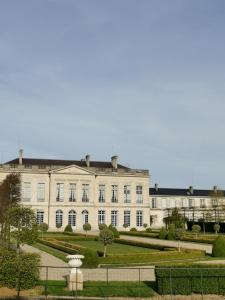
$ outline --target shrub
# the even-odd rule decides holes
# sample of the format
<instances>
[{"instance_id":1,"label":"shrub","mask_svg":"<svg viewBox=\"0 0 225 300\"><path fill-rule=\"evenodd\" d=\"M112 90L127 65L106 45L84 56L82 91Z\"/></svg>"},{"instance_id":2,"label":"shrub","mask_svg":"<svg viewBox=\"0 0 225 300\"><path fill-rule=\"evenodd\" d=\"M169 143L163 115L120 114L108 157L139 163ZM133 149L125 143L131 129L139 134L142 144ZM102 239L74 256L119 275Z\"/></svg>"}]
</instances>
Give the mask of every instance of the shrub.
<instances>
[{"instance_id":1,"label":"shrub","mask_svg":"<svg viewBox=\"0 0 225 300\"><path fill-rule=\"evenodd\" d=\"M213 245L212 254L215 257L225 257L225 237L221 236L218 236Z\"/></svg>"},{"instance_id":2,"label":"shrub","mask_svg":"<svg viewBox=\"0 0 225 300\"><path fill-rule=\"evenodd\" d=\"M175 240L176 239L175 232L175 225L174 224L170 224L168 227L168 231L167 238L169 240Z\"/></svg>"},{"instance_id":3,"label":"shrub","mask_svg":"<svg viewBox=\"0 0 225 300\"><path fill-rule=\"evenodd\" d=\"M107 246L113 243L114 237L113 232L107 228L108 229L101 230L99 236L100 241L103 243L104 247L104 257L106 257L106 254Z\"/></svg>"},{"instance_id":4,"label":"shrub","mask_svg":"<svg viewBox=\"0 0 225 300\"><path fill-rule=\"evenodd\" d=\"M118 239L114 239L115 244L116 243L130 245L138 247L141 247L153 249L161 250L161 251L165 249L165 246L153 244L145 243L146 242L141 242L129 240ZM167 249L174 249L171 247L167 247Z\"/></svg>"},{"instance_id":5,"label":"shrub","mask_svg":"<svg viewBox=\"0 0 225 300\"><path fill-rule=\"evenodd\" d=\"M200 232L201 230L201 226L199 225L193 225L192 228L192 232L196 234L196 239L197 237L197 236Z\"/></svg>"},{"instance_id":6,"label":"shrub","mask_svg":"<svg viewBox=\"0 0 225 300\"><path fill-rule=\"evenodd\" d=\"M168 233L165 227L162 227L159 232L159 239L166 239Z\"/></svg>"},{"instance_id":7,"label":"shrub","mask_svg":"<svg viewBox=\"0 0 225 300\"><path fill-rule=\"evenodd\" d=\"M149 226L148 225L147 223L144 223L143 226L145 229Z\"/></svg>"},{"instance_id":8,"label":"shrub","mask_svg":"<svg viewBox=\"0 0 225 300\"><path fill-rule=\"evenodd\" d=\"M44 223L41 223L38 228L39 228L39 230L43 233L47 232L48 230L48 224Z\"/></svg>"},{"instance_id":9,"label":"shrub","mask_svg":"<svg viewBox=\"0 0 225 300\"><path fill-rule=\"evenodd\" d=\"M88 223L86 223L83 225L83 229L86 233L86 237L87 236L87 232L91 230L91 225Z\"/></svg>"},{"instance_id":10,"label":"shrub","mask_svg":"<svg viewBox=\"0 0 225 300\"><path fill-rule=\"evenodd\" d=\"M107 229L107 225L105 224L99 224L99 230Z\"/></svg>"},{"instance_id":11,"label":"shrub","mask_svg":"<svg viewBox=\"0 0 225 300\"><path fill-rule=\"evenodd\" d=\"M131 232L136 232L137 230L137 229L133 227L133 228L130 229Z\"/></svg>"},{"instance_id":12,"label":"shrub","mask_svg":"<svg viewBox=\"0 0 225 300\"><path fill-rule=\"evenodd\" d=\"M153 232L152 231L151 227L147 227L149 228L146 228L146 232L149 233Z\"/></svg>"},{"instance_id":13,"label":"shrub","mask_svg":"<svg viewBox=\"0 0 225 300\"><path fill-rule=\"evenodd\" d=\"M123 226L125 229L129 227L130 226L126 223L124 223Z\"/></svg>"},{"instance_id":14,"label":"shrub","mask_svg":"<svg viewBox=\"0 0 225 300\"><path fill-rule=\"evenodd\" d=\"M220 229L220 225L217 223L213 225L215 226L213 228L216 234L218 233Z\"/></svg>"},{"instance_id":15,"label":"shrub","mask_svg":"<svg viewBox=\"0 0 225 300\"><path fill-rule=\"evenodd\" d=\"M61 228L62 226L62 224L60 223L56 223L56 228Z\"/></svg>"},{"instance_id":16,"label":"shrub","mask_svg":"<svg viewBox=\"0 0 225 300\"><path fill-rule=\"evenodd\" d=\"M69 224L65 227L64 232L73 232L72 226Z\"/></svg>"},{"instance_id":17,"label":"shrub","mask_svg":"<svg viewBox=\"0 0 225 300\"><path fill-rule=\"evenodd\" d=\"M112 231L113 233L114 238L119 238L120 236L119 232L116 227L115 227L111 225L109 225L108 229Z\"/></svg>"}]
</instances>

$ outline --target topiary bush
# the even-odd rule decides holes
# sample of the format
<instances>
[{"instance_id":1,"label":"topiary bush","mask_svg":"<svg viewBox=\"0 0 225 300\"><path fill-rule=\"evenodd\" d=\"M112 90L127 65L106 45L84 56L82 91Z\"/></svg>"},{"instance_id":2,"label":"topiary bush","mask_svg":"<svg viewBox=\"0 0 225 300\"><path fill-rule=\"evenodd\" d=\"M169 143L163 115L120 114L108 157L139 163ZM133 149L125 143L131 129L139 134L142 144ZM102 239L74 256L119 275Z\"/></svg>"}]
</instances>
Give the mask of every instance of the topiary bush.
<instances>
[{"instance_id":1,"label":"topiary bush","mask_svg":"<svg viewBox=\"0 0 225 300\"><path fill-rule=\"evenodd\" d=\"M215 257L225 257L225 237L221 236L217 237L217 238L213 244L212 255Z\"/></svg>"},{"instance_id":2,"label":"topiary bush","mask_svg":"<svg viewBox=\"0 0 225 300\"><path fill-rule=\"evenodd\" d=\"M167 237L168 240L175 240L176 239L175 232L175 225L174 224L170 224L168 228L168 232Z\"/></svg>"},{"instance_id":3,"label":"topiary bush","mask_svg":"<svg viewBox=\"0 0 225 300\"><path fill-rule=\"evenodd\" d=\"M99 230L102 230L107 229L107 225L105 224L99 224Z\"/></svg>"},{"instance_id":4,"label":"topiary bush","mask_svg":"<svg viewBox=\"0 0 225 300\"><path fill-rule=\"evenodd\" d=\"M73 232L72 226L69 224L65 227L64 232Z\"/></svg>"},{"instance_id":5,"label":"topiary bush","mask_svg":"<svg viewBox=\"0 0 225 300\"><path fill-rule=\"evenodd\" d=\"M148 229L147 227L145 231L148 233L151 233L152 231L151 227L148 227Z\"/></svg>"},{"instance_id":6,"label":"topiary bush","mask_svg":"<svg viewBox=\"0 0 225 300\"><path fill-rule=\"evenodd\" d=\"M136 232L137 230L137 229L133 227L133 228L130 229L131 232Z\"/></svg>"},{"instance_id":7,"label":"topiary bush","mask_svg":"<svg viewBox=\"0 0 225 300\"><path fill-rule=\"evenodd\" d=\"M159 232L159 237L158 235L159 239L166 239L168 233L165 227L162 227Z\"/></svg>"}]
</instances>

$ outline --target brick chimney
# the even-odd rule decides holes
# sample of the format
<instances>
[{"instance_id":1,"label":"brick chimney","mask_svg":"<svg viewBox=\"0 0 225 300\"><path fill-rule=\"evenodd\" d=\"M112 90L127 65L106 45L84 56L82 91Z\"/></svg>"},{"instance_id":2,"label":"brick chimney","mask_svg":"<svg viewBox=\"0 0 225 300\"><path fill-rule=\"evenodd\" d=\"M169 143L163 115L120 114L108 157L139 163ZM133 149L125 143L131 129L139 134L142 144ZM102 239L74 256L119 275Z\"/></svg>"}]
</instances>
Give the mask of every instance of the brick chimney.
<instances>
[{"instance_id":1,"label":"brick chimney","mask_svg":"<svg viewBox=\"0 0 225 300\"><path fill-rule=\"evenodd\" d=\"M118 165L118 156L114 155L116 156L112 156L111 159L111 163L113 168L116 169L117 169Z\"/></svg>"},{"instance_id":2,"label":"brick chimney","mask_svg":"<svg viewBox=\"0 0 225 300\"><path fill-rule=\"evenodd\" d=\"M23 163L23 149L20 149L19 152L19 165L22 165Z\"/></svg>"}]
</instances>

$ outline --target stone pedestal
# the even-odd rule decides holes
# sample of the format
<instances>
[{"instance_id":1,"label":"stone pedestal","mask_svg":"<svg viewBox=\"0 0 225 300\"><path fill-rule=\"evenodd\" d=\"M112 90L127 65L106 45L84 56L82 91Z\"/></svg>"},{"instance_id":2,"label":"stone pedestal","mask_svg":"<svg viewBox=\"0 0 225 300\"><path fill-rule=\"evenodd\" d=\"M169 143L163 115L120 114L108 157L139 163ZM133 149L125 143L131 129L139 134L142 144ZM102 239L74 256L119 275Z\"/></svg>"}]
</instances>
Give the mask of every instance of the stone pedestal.
<instances>
[{"instance_id":1,"label":"stone pedestal","mask_svg":"<svg viewBox=\"0 0 225 300\"><path fill-rule=\"evenodd\" d=\"M77 272L76 273L72 273L72 271L68 277L68 289L71 291L76 291L76 290L78 291L83 290L83 274L81 270L77 269Z\"/></svg>"},{"instance_id":2,"label":"stone pedestal","mask_svg":"<svg viewBox=\"0 0 225 300\"><path fill-rule=\"evenodd\" d=\"M81 255L68 255L67 257L69 260L68 264L72 268L69 275L68 276L68 288L70 291L83 290L83 274L81 270L79 268L82 264L81 258L82 259L85 257Z\"/></svg>"}]
</instances>

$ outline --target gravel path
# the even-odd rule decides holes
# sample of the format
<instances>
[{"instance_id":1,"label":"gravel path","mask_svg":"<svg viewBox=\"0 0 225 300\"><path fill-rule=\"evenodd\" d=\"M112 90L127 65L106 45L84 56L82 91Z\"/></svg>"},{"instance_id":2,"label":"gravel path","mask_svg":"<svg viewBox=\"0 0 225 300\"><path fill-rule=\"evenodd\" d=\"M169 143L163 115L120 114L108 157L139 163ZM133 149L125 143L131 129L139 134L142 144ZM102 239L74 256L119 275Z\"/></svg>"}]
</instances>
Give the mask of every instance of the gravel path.
<instances>
[{"instance_id":1,"label":"gravel path","mask_svg":"<svg viewBox=\"0 0 225 300\"><path fill-rule=\"evenodd\" d=\"M178 242L176 241L163 240L151 238L143 237L130 236L126 235L121 235L120 238L123 239L129 240L142 242L159 245L167 246L178 247ZM211 254L212 252L212 245L210 244L197 243L187 242L182 242L181 240L180 245L183 248L197 250L203 250L207 252L205 253Z\"/></svg>"}]
</instances>

